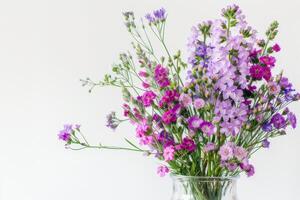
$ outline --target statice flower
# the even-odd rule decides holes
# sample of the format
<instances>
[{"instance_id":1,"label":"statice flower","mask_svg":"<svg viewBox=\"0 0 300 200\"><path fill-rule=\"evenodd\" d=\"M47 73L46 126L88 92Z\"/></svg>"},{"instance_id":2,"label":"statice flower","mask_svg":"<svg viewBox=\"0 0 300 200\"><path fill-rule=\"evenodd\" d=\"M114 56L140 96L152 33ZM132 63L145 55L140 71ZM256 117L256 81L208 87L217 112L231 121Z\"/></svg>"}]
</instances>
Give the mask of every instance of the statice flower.
<instances>
[{"instance_id":1,"label":"statice flower","mask_svg":"<svg viewBox=\"0 0 300 200\"><path fill-rule=\"evenodd\" d=\"M157 65L154 72L154 78L157 84L162 88L164 88L170 85L170 80L168 79L169 73L168 69L164 67L161 65Z\"/></svg>"},{"instance_id":2,"label":"statice flower","mask_svg":"<svg viewBox=\"0 0 300 200\"><path fill-rule=\"evenodd\" d=\"M286 123L285 119L281 114L277 113L272 117L271 122L276 129L279 129L284 127Z\"/></svg>"},{"instance_id":3,"label":"statice flower","mask_svg":"<svg viewBox=\"0 0 300 200\"><path fill-rule=\"evenodd\" d=\"M163 165L164 166L159 166L157 170L157 174L161 177L163 177L167 174L168 174L170 170L169 169L169 168Z\"/></svg>"},{"instance_id":4,"label":"statice flower","mask_svg":"<svg viewBox=\"0 0 300 200\"><path fill-rule=\"evenodd\" d=\"M112 129L113 130L114 130L119 126L120 122L116 117L116 113L114 111L110 113L106 116L107 121L106 125L107 127Z\"/></svg>"}]
</instances>

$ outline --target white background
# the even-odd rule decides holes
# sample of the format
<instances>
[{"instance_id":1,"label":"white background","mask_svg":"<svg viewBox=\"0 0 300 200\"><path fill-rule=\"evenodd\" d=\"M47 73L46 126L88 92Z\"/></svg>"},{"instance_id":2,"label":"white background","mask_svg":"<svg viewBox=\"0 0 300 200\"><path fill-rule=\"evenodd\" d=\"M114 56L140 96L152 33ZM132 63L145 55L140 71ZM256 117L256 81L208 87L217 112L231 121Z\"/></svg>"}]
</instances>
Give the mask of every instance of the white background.
<instances>
[{"instance_id":1,"label":"white background","mask_svg":"<svg viewBox=\"0 0 300 200\"><path fill-rule=\"evenodd\" d=\"M96 143L100 141L107 144L123 144L123 136L131 137L135 134L130 126L124 125L115 133L105 127L105 115L112 110L121 111L121 96L119 90L107 88L100 88L90 95L86 88L82 88L78 79L88 77L99 79L105 73L110 71L110 66L117 58L119 52L130 48L130 39L123 24L121 11L134 10L137 16L143 16L146 12L163 6L168 10L167 40L172 50L180 48L184 50L191 26L206 19L219 17L221 8L233 1L204 0L171 0L167 1L145 0L113 0L107 1L93 0L0 0L0 171L0 179L2 200L81 200L85 199L98 200L169 200L171 192L171 183L168 177L163 179L156 176L156 161L135 153L92 150L76 152L65 150L62 143L57 140L57 133L64 123L82 123L82 129L90 140ZM242 177L239 183L239 195L241 200L295 200L300 199L299 181L300 177L300 136L299 129L289 131L288 136L273 140L270 149L259 152L253 161L256 167L256 175L252 178ZM284 49L279 56L278 68L282 69L300 91L299 64L300 0L283 1L265 0L237 1L247 16L248 20L262 35L273 18L281 23L278 41ZM300 110L300 104L293 104L293 109L297 114Z\"/></svg>"}]
</instances>

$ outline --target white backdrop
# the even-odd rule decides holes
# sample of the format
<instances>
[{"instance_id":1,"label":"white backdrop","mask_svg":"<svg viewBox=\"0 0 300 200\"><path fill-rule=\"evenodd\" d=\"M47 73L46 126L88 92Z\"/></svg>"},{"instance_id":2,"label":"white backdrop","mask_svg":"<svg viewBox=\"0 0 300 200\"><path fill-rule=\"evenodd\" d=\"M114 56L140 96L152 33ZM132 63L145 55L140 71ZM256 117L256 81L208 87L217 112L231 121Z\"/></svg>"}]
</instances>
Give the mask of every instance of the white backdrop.
<instances>
[{"instance_id":1,"label":"white backdrop","mask_svg":"<svg viewBox=\"0 0 300 200\"><path fill-rule=\"evenodd\" d=\"M79 79L88 76L97 80L110 70L110 66L117 58L118 52L130 48L130 39L123 24L121 11L134 10L137 16L143 16L145 12L164 6L170 15L167 27L167 40L171 49L184 49L192 25L205 19L219 17L221 8L234 1L174 0L170 1L142 0L102 1L98 0L0 0L0 132L1 136L0 155L0 179L2 200L81 200L85 199L100 200L117 200L121 199L140 200L169 200L171 192L171 183L169 178L159 178L156 174L157 161L133 153L90 150L75 152L65 150L62 143L57 140L57 131L61 129L63 123L82 123L82 129L90 140L96 142L101 141L108 144L123 144L123 136L134 136L132 127L124 125L115 133L105 127L105 115L112 110L120 110L121 100L119 91L108 88L98 89L92 94L88 94L87 89L80 87ZM273 140L270 149L258 153L253 161L256 167L256 175L252 178L242 177L239 183L239 195L241 200L293 200L300 199L299 183L300 173L300 142L299 128L289 132L288 136ZM237 1L247 16L248 21L263 34L272 19L276 19L281 23L278 41L284 49L279 56L278 68L286 69L285 73L300 91L299 64L300 0L283 1L265 0L241 0ZM300 113L300 105L296 104L292 106L296 113Z\"/></svg>"}]
</instances>

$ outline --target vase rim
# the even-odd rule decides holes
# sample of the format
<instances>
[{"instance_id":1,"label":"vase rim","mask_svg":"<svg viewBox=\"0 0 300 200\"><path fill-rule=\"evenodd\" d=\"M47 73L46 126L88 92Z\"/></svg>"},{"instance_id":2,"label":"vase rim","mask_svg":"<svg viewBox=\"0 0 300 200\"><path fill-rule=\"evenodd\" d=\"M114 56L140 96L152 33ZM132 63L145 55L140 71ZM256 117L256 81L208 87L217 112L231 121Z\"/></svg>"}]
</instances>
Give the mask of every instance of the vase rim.
<instances>
[{"instance_id":1,"label":"vase rim","mask_svg":"<svg viewBox=\"0 0 300 200\"><path fill-rule=\"evenodd\" d=\"M172 179L178 179L185 180L190 179L207 180L218 180L229 181L233 181L239 179L239 176L218 176L220 177L216 176L190 176L182 175L172 174L170 175Z\"/></svg>"}]
</instances>

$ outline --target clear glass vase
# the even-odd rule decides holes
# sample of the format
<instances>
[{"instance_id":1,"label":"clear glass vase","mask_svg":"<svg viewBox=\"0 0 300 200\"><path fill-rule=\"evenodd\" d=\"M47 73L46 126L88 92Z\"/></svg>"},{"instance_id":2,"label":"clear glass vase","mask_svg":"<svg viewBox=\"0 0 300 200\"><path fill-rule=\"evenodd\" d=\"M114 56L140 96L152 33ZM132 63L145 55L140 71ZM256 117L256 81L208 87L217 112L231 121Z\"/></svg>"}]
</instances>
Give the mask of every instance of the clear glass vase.
<instances>
[{"instance_id":1,"label":"clear glass vase","mask_svg":"<svg viewBox=\"0 0 300 200\"><path fill-rule=\"evenodd\" d=\"M237 178L235 177L198 177L182 176L172 175L173 183L173 192L171 200L238 200L236 192Z\"/></svg>"}]
</instances>

